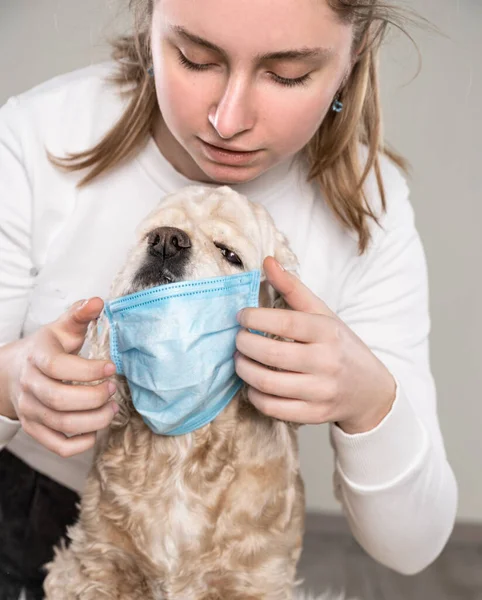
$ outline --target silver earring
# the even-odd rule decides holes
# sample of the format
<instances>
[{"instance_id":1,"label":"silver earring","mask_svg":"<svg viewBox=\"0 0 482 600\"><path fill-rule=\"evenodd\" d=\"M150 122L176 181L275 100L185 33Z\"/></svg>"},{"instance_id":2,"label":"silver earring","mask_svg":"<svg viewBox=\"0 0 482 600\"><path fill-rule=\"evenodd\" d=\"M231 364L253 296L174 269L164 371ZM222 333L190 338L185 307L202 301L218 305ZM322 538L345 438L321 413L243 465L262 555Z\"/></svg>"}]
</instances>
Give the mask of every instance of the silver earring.
<instances>
[{"instance_id":1,"label":"silver earring","mask_svg":"<svg viewBox=\"0 0 482 600\"><path fill-rule=\"evenodd\" d=\"M153 66L152 66L147 69L147 72L151 78L152 77L154 76L154 71Z\"/></svg>"},{"instance_id":2,"label":"silver earring","mask_svg":"<svg viewBox=\"0 0 482 600\"><path fill-rule=\"evenodd\" d=\"M332 106L332 110L337 113L343 112L342 111L344 107L343 102L340 101L338 96L334 101Z\"/></svg>"}]
</instances>

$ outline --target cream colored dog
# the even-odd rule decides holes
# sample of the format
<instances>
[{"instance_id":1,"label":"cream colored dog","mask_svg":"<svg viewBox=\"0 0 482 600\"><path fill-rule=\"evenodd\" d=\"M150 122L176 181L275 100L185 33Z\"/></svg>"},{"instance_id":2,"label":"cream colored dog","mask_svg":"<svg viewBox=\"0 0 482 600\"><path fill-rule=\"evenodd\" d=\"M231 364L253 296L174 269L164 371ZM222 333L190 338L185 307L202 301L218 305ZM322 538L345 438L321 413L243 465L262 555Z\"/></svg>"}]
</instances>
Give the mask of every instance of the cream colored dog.
<instances>
[{"instance_id":1,"label":"cream colored dog","mask_svg":"<svg viewBox=\"0 0 482 600\"><path fill-rule=\"evenodd\" d=\"M301 550L304 516L304 491L298 463L297 426L264 416L248 401L244 387L214 421L195 432L180 436L154 435L134 409L125 377L116 375L118 389L115 399L122 409L98 444L96 457L83 494L79 522L69 529L70 546L57 549L54 561L47 566L46 597L51 600L291 600L294 594L296 566ZM171 282L225 275L261 268L264 257L272 254L285 268L296 269L296 259L265 209L250 202L227 187L213 189L194 185L170 196L139 226L138 242L112 286L110 298ZM102 333L93 325L88 336L92 358L109 358L109 331L107 319L101 316ZM281 302L265 282L261 285L260 305L272 307ZM164 258L150 251L158 243L174 245Z\"/></svg>"}]
</instances>

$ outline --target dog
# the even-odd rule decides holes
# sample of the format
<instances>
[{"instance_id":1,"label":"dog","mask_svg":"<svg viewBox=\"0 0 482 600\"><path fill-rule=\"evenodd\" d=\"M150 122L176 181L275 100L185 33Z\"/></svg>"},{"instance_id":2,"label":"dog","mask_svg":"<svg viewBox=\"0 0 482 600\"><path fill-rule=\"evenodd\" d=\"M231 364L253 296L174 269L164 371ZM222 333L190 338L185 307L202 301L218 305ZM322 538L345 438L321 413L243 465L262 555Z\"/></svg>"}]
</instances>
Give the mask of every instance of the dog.
<instances>
[{"instance_id":1,"label":"dog","mask_svg":"<svg viewBox=\"0 0 482 600\"><path fill-rule=\"evenodd\" d=\"M306 597L297 591L296 568L301 551L304 528L304 490L298 458L297 425L263 415L248 401L246 385L211 423L183 436L155 435L134 408L125 376L116 375L117 392L114 397L120 409L109 428L98 437L94 462L81 500L79 521L68 530L69 546L62 542L48 566L44 587L47 600L289 600ZM166 197L138 228L138 240L111 287L110 299L169 283L214 277L261 269L265 257L272 254L286 269L297 270L297 261L284 235L277 230L268 212L227 187L191 186ZM87 339L91 358L110 359L109 324L104 314L90 326ZM266 281L260 285L259 306L283 308L283 300ZM155 243L175 235L177 252L156 254L149 251Z\"/></svg>"}]
</instances>

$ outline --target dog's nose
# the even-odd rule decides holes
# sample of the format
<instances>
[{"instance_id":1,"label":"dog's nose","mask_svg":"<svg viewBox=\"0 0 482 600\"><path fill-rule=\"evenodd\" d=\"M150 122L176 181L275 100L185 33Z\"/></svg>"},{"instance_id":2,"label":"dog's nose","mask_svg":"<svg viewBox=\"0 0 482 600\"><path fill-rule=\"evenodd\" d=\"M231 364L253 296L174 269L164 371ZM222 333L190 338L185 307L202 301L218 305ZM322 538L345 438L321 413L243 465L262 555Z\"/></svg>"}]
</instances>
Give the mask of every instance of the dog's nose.
<instances>
[{"instance_id":1,"label":"dog's nose","mask_svg":"<svg viewBox=\"0 0 482 600\"><path fill-rule=\"evenodd\" d=\"M151 252L164 258L171 258L184 250L191 247L191 241L188 235L183 231L177 228L171 227L159 227L150 232L148 236L148 242Z\"/></svg>"}]
</instances>

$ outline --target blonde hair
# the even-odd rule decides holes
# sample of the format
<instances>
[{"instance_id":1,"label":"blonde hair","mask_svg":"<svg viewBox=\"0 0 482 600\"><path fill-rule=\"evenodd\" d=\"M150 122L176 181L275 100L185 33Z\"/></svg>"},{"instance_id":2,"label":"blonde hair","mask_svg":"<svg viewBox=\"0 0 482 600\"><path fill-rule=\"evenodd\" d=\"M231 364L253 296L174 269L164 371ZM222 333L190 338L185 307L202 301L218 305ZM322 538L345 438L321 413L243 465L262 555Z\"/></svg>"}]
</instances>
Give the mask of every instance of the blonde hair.
<instances>
[{"instance_id":1,"label":"blonde hair","mask_svg":"<svg viewBox=\"0 0 482 600\"><path fill-rule=\"evenodd\" d=\"M409 17L394 6L377 0L326 0L342 21L352 23L354 30L353 51L354 65L340 93L339 99L344 103L344 110L340 113L329 111L318 131L304 149L310 165L309 180L317 179L328 204L344 226L358 234L360 254L366 250L370 239L369 220L379 222L365 195L364 185L369 174L373 171L376 178L383 210L386 211L386 201L380 166L380 157L384 154L403 170L407 171L407 161L384 145L383 137L378 74L378 57L381 44L390 24L403 29L403 19ZM154 79L147 73L151 63L150 30L154 0L130 0L129 5L134 15L134 29L132 34L121 36L113 40L113 58L118 62L118 71L109 79L120 86L127 85L130 101L119 120L97 145L90 149L61 158L47 154L52 163L69 171L90 170L78 185L85 186L100 175L135 154L145 143L152 130L158 112L158 108ZM360 144L367 148L366 158L360 163Z\"/></svg>"}]
</instances>

